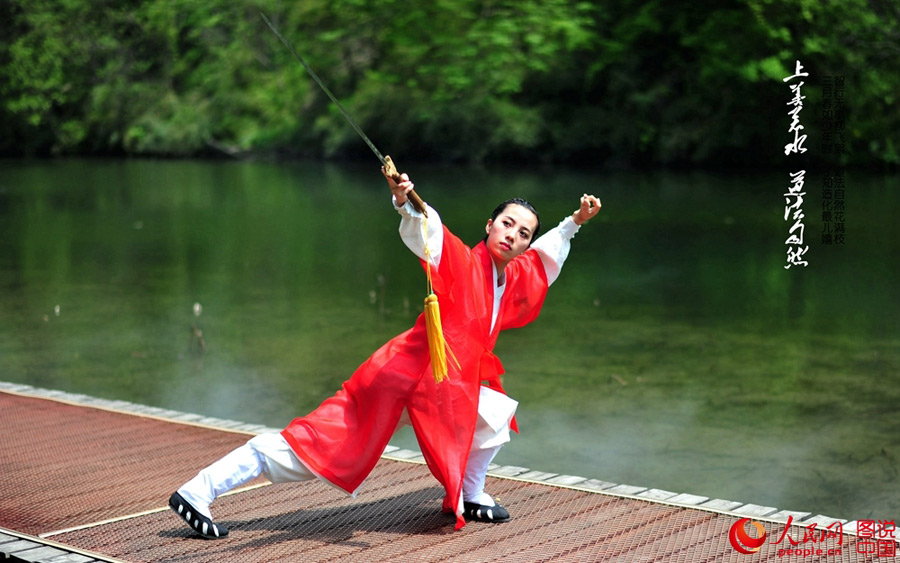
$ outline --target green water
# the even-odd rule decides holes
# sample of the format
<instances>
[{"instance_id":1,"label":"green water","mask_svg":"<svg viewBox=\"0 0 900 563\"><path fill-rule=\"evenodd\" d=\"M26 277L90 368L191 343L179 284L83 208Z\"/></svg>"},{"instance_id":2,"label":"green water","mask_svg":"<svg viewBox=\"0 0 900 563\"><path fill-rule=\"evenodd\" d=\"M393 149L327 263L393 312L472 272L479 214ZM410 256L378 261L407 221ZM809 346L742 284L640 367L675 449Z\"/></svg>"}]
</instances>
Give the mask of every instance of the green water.
<instances>
[{"instance_id":1,"label":"green water","mask_svg":"<svg viewBox=\"0 0 900 563\"><path fill-rule=\"evenodd\" d=\"M847 173L846 246L821 245L821 179L809 171L804 205L809 267L785 270L784 174L612 173L570 170L465 170L411 165L407 166L420 192L465 241L475 244L495 203L519 195L535 202L547 228L572 211L582 192L595 192L604 202L600 217L576 235L571 256L535 324L501 336L497 351L507 368L506 387L519 402L520 432L496 459L500 463L851 519L900 517L900 415L900 280L895 263L900 241L895 213L900 207L895 178ZM398 220L378 168L304 163L73 160L42 162L0 161L0 379L280 427L318 405L381 343L412 325L425 294L423 271L396 235ZM416 447L411 432L398 434L395 445ZM191 328L201 329L206 350L201 354Z\"/></svg>"}]
</instances>

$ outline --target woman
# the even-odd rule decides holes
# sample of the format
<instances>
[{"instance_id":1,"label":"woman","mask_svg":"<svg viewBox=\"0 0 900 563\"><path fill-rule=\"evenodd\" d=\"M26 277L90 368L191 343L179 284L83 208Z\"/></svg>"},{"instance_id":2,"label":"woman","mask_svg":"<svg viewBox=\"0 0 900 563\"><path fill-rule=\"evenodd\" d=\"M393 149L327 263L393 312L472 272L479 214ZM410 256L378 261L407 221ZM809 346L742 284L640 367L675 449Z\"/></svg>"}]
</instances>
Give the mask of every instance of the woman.
<instances>
[{"instance_id":1,"label":"woman","mask_svg":"<svg viewBox=\"0 0 900 563\"><path fill-rule=\"evenodd\" d=\"M556 279L569 251L570 241L582 224L596 215L601 205L596 196L584 195L577 210L541 238L534 240L540 229L539 215L529 203L518 198L499 205L486 223L486 239L470 249L444 227L437 212L428 206L427 218L413 208L407 197L414 185L404 173L399 184L386 175L395 208L401 216L400 236L430 272L434 291L439 299L444 336L452 359L448 363L449 378L437 384L431 374L424 315L420 315L414 327L389 341L356 370L339 391L307 416L295 419L280 433L259 435L202 471L170 497L170 507L198 533L209 538L224 537L229 531L213 521L208 506L217 496L262 474L274 483L306 480L318 477L354 495L378 461L395 430L403 424L412 424L428 467L445 488L444 511L456 514L456 530L464 526L465 518L493 522L507 521L510 514L483 491L487 467L515 426L513 416L517 403L504 394L501 383L502 366L492 351L500 330L523 326L538 316L549 285Z\"/></svg>"}]
</instances>

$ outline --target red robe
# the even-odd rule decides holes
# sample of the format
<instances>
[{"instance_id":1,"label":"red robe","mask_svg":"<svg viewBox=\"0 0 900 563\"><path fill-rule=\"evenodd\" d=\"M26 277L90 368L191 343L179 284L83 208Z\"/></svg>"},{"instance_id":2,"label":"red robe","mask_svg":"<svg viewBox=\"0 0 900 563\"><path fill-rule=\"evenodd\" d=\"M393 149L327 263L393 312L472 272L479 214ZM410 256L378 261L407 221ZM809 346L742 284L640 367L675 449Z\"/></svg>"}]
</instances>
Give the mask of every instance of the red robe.
<instances>
[{"instance_id":1,"label":"red robe","mask_svg":"<svg viewBox=\"0 0 900 563\"><path fill-rule=\"evenodd\" d=\"M529 250L509 262L505 268L506 286L494 331L490 330L494 297L492 261L484 241L470 249L443 227L443 247L439 267L432 271L434 292L438 296L445 339L462 368L448 360L449 378L437 385L431 374L424 315L419 316L413 328L393 338L369 357L342 386L341 390L308 415L292 421L282 433L296 454L313 472L350 493L354 493L375 466L396 429L403 407L407 409L420 446L429 468L445 489L444 511L457 514L456 530L464 525L461 510L462 484L477 418L479 386L483 383L503 393L500 378L504 368L492 351L500 330L522 326L537 318L548 287L547 276L537 251Z\"/></svg>"}]
</instances>

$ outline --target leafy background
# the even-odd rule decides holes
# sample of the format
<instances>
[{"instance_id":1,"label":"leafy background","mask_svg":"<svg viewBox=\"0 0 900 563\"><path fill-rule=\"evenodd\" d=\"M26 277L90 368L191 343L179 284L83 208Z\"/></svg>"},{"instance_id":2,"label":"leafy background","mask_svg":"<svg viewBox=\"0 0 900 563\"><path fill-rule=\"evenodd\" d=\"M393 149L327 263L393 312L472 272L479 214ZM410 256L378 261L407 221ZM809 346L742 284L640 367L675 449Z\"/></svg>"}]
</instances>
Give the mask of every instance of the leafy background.
<instances>
[{"instance_id":1,"label":"leafy background","mask_svg":"<svg viewBox=\"0 0 900 563\"><path fill-rule=\"evenodd\" d=\"M367 149L259 17L263 10L321 76L380 147L405 157L450 162L534 161L606 164L620 166L758 166L782 161L781 138L786 137L788 89L782 82L800 59L808 72L803 124L812 139L819 135L822 86L830 76L846 79L845 154L840 164L892 169L900 160L900 115L895 108L900 85L900 4L890 0L708 0L685 3L627 0L592 2L569 0L305 0L297 3L268 0L5 0L0 3L0 155L197 155L261 153L322 158L357 158Z\"/></svg>"}]
</instances>

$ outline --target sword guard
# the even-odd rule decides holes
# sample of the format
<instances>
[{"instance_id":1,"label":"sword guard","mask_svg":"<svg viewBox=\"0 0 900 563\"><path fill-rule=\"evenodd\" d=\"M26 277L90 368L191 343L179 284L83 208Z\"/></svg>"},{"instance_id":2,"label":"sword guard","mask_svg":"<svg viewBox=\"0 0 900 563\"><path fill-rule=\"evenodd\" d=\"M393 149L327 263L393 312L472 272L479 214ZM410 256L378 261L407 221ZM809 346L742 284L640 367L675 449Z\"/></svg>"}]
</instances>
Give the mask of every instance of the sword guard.
<instances>
[{"instance_id":1,"label":"sword guard","mask_svg":"<svg viewBox=\"0 0 900 563\"><path fill-rule=\"evenodd\" d=\"M390 156L386 155L384 158L385 171L395 182L400 183L402 180L401 176ZM427 217L427 210L424 202L420 196L413 190L412 190L406 195L412 203L415 209Z\"/></svg>"}]
</instances>

